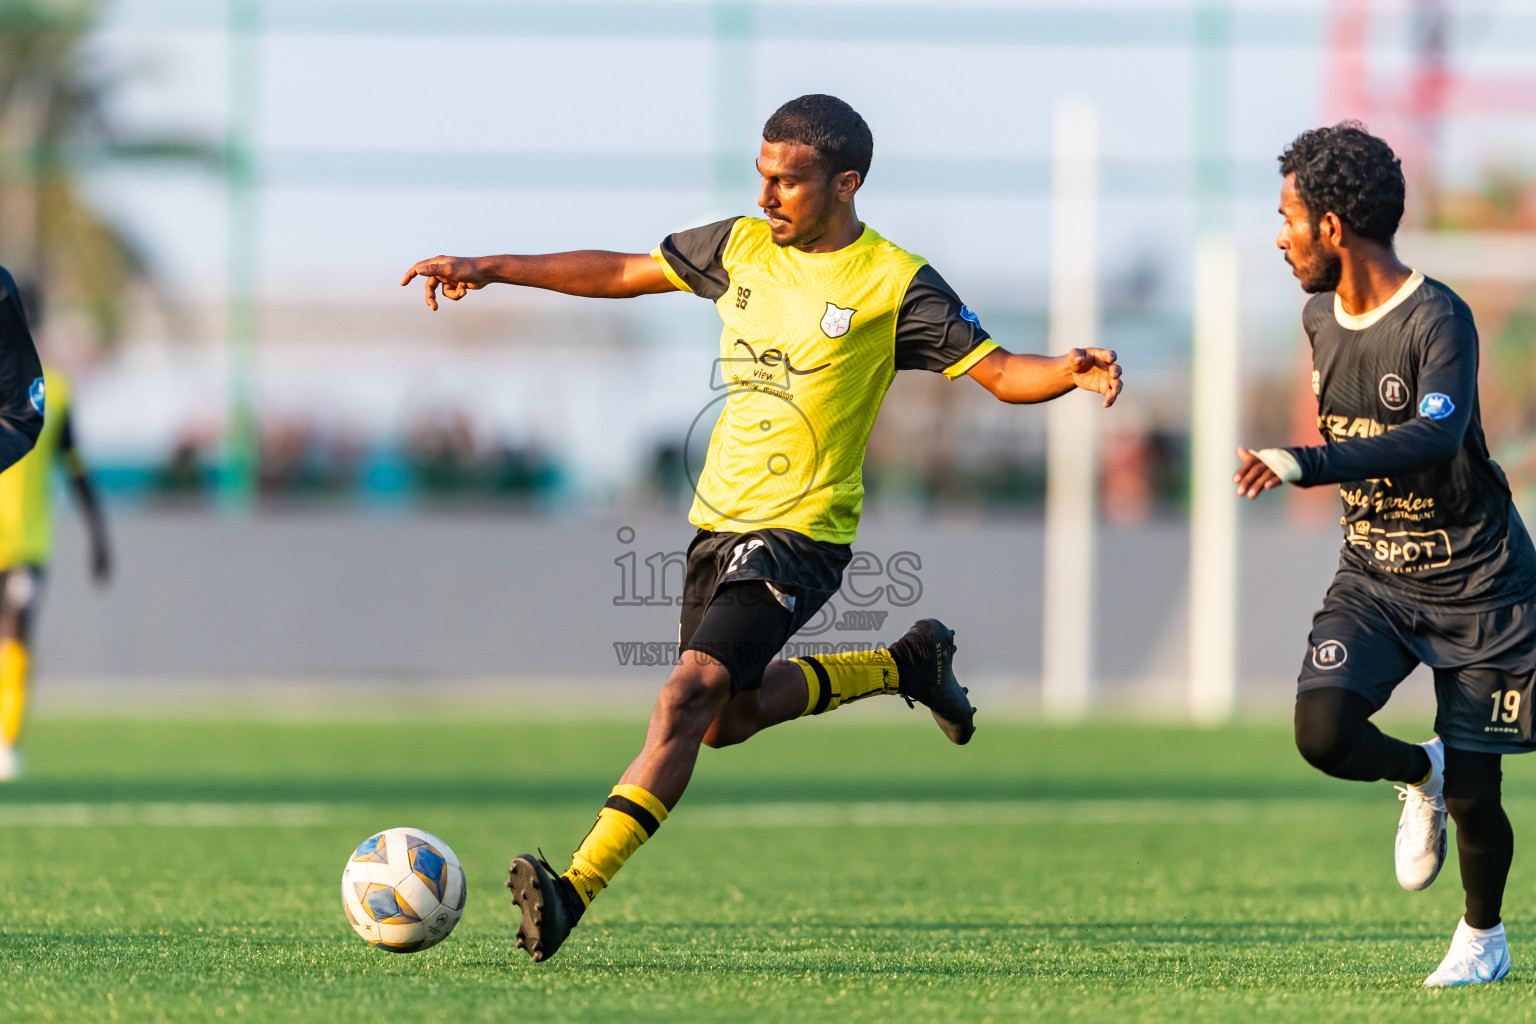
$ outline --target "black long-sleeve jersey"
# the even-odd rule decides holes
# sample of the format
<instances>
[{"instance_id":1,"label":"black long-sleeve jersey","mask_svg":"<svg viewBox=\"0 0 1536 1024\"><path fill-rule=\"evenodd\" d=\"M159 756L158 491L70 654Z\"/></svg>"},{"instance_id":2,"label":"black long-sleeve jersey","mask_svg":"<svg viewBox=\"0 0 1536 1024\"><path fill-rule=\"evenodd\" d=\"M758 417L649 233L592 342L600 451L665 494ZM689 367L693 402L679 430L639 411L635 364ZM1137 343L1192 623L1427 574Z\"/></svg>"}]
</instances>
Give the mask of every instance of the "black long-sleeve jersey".
<instances>
[{"instance_id":1,"label":"black long-sleeve jersey","mask_svg":"<svg viewBox=\"0 0 1536 1024\"><path fill-rule=\"evenodd\" d=\"M1385 597L1478 611L1536 597L1536 551L1514 506L1506 478L1489 454L1481 424L1477 391L1478 337L1469 307L1447 286L1415 274L1387 304L1358 318L1345 314L1332 292L1319 294L1306 304L1302 319L1313 348L1313 387L1318 397L1318 425L1326 445L1287 449L1301 465L1301 486L1340 483L1345 538L1339 571L1360 575Z\"/></svg>"},{"instance_id":2,"label":"black long-sleeve jersey","mask_svg":"<svg viewBox=\"0 0 1536 1024\"><path fill-rule=\"evenodd\" d=\"M44 423L45 384L42 367L29 330L18 287L8 271L0 266L0 471L8 468L32 450Z\"/></svg>"}]
</instances>

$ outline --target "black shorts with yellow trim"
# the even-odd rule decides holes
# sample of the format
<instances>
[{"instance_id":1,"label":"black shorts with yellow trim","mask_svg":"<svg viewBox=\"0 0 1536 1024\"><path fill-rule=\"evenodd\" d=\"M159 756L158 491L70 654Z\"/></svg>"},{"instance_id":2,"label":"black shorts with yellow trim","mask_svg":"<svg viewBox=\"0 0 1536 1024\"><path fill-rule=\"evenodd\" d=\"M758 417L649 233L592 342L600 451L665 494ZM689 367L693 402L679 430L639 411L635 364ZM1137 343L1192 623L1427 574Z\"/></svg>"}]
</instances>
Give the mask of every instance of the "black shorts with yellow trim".
<instances>
[{"instance_id":1,"label":"black shorts with yellow trim","mask_svg":"<svg viewBox=\"0 0 1536 1024\"><path fill-rule=\"evenodd\" d=\"M790 529L767 529L741 533L700 530L688 548L678 649L699 651L720 661L730 673L733 694L760 687L764 671L794 633L807 623L838 590L851 555L850 545L818 541Z\"/></svg>"},{"instance_id":2,"label":"black shorts with yellow trim","mask_svg":"<svg viewBox=\"0 0 1536 1024\"><path fill-rule=\"evenodd\" d=\"M1422 662L1433 670L1437 707L1435 731L1448 746L1469 751L1502 754L1534 751L1531 703L1536 672L1536 600L1489 610L1471 611L1395 600L1351 573L1339 573L1326 595L1321 610L1315 615L1298 683L1299 691L1336 685L1361 694L1378 710L1410 672Z\"/></svg>"}]
</instances>

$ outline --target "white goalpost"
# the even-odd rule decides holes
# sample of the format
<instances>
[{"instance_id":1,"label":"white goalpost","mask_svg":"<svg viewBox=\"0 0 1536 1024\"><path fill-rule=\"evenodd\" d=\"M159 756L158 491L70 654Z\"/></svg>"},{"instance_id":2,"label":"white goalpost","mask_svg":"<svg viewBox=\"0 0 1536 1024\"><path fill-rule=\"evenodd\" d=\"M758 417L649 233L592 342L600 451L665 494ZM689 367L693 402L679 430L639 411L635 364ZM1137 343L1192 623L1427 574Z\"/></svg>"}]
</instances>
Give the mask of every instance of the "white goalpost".
<instances>
[{"instance_id":1,"label":"white goalpost","mask_svg":"<svg viewBox=\"0 0 1536 1024\"><path fill-rule=\"evenodd\" d=\"M1047 476L1045 530L1042 704L1046 716L1065 721L1083 717L1089 708L1092 674L1091 645L1082 638L1093 614L1096 530L1096 396L1071 394L1047 405ZM1098 345L1097 268L1098 119L1095 107L1084 99L1060 100L1055 108L1051 219L1050 352Z\"/></svg>"},{"instance_id":2,"label":"white goalpost","mask_svg":"<svg viewBox=\"0 0 1536 1024\"><path fill-rule=\"evenodd\" d=\"M1233 482L1239 433L1240 375L1238 371L1239 297L1238 257L1231 237L1213 233L1198 239L1195 257L1191 399L1190 462L1191 473L1188 652L1189 710L1196 721L1213 724L1229 720L1235 710L1238 690L1237 653L1237 568L1239 503Z\"/></svg>"}]
</instances>

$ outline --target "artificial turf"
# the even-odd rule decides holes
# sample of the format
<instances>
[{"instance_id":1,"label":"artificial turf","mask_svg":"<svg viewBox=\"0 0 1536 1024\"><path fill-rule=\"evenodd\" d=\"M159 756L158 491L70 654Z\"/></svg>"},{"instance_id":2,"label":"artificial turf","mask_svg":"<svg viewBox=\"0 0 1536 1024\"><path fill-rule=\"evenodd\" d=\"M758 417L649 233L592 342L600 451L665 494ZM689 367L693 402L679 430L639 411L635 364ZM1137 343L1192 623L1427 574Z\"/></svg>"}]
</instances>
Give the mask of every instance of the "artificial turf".
<instances>
[{"instance_id":1,"label":"artificial turf","mask_svg":"<svg viewBox=\"0 0 1536 1024\"><path fill-rule=\"evenodd\" d=\"M1536 1015L1536 866L1519 851L1505 907L1516 964L1506 982L1472 989L1425 991L1419 984L1442 954L1461 910L1454 856L1431 891L1406 894L1394 882L1390 850L1398 807L1390 787L1328 781L1302 764L1282 723L1207 731L1127 724L1065 729L988 722L967 749L953 749L930 724L863 719L856 710L778 729L735 749L705 752L693 788L659 835L636 856L553 961L535 966L511 945L515 919L502 889L508 858L540 846L562 865L640 740L640 722L314 722L39 720L29 731L29 776L0 790L0 1021L584 1021L1452 1020L1524 1021ZM465 866L470 888L464 919L447 942L415 955L370 949L346 925L338 893L343 861L361 838L393 824L424 827L449 841ZM1518 840L1536 834L1535 761L1507 763L1505 785Z\"/></svg>"}]
</instances>

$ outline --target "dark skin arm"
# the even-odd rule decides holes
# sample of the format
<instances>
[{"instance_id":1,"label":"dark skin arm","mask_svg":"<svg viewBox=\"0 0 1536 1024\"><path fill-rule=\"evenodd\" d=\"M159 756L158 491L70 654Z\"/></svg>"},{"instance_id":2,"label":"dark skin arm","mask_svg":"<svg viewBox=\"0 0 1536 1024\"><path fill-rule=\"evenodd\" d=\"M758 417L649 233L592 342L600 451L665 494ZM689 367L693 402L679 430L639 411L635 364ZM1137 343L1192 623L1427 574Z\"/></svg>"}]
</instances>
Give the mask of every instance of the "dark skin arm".
<instances>
[{"instance_id":1,"label":"dark skin arm","mask_svg":"<svg viewBox=\"0 0 1536 1024\"><path fill-rule=\"evenodd\" d=\"M444 297L457 301L469 292L496 283L535 287L584 297L626 298L678 290L650 255L588 250L536 256L505 255L467 258L440 256L418 262L402 276L402 287L418 277L424 278L426 305L437 311L437 291L440 286ZM1104 395L1104 407L1112 405L1122 389L1121 372L1113 350L1075 349L1061 357L1016 354L997 349L974 365L967 374L1005 403L1023 404L1047 401L1080 387Z\"/></svg>"},{"instance_id":2,"label":"dark skin arm","mask_svg":"<svg viewBox=\"0 0 1536 1024\"><path fill-rule=\"evenodd\" d=\"M111 553L103 513L90 477L77 455L72 452L67 454L66 463L71 493L86 522L91 548L91 578L99 585L104 585L111 578L112 566Z\"/></svg>"},{"instance_id":3,"label":"dark skin arm","mask_svg":"<svg viewBox=\"0 0 1536 1024\"><path fill-rule=\"evenodd\" d=\"M86 522L91 548L91 572L93 580L99 585L107 583L111 574L111 558L103 513L85 465L75 445L72 417L67 406L63 413L64 417L59 436L58 451L69 480L71 493Z\"/></svg>"},{"instance_id":4,"label":"dark skin arm","mask_svg":"<svg viewBox=\"0 0 1536 1024\"><path fill-rule=\"evenodd\" d=\"M424 278L426 304L434 311L438 310L437 291L440 286L444 297L456 302L469 292L497 283L539 288L578 296L598 298L626 298L678 290L655 260L646 254L630 254L596 250L587 250L543 255L503 255L467 258L440 256L418 262L403 275L402 287L418 277Z\"/></svg>"},{"instance_id":5,"label":"dark skin arm","mask_svg":"<svg viewBox=\"0 0 1536 1024\"><path fill-rule=\"evenodd\" d=\"M435 311L439 286L445 298L456 301L471 291L496 283L540 288L584 297L626 298L678 290L657 261L646 254L626 254L594 249L536 256L506 255L467 258L440 256L418 262L402 276L402 287L419 277L424 279L426 304ZM1104 395L1104 408L1112 405L1122 389L1121 369L1112 350L1076 349L1061 357L1016 354L997 349L979 361L967 374L1005 403L1021 404L1049 401L1079 387Z\"/></svg>"},{"instance_id":6,"label":"dark skin arm","mask_svg":"<svg viewBox=\"0 0 1536 1024\"><path fill-rule=\"evenodd\" d=\"M1065 355L1057 357L1010 353L999 348L979 360L967 373L1000 400L1013 404L1028 404L1049 401L1078 388L1096 392L1104 396L1103 407L1107 408L1113 404L1123 389L1121 370L1114 351L1095 348L1072 350Z\"/></svg>"}]
</instances>

